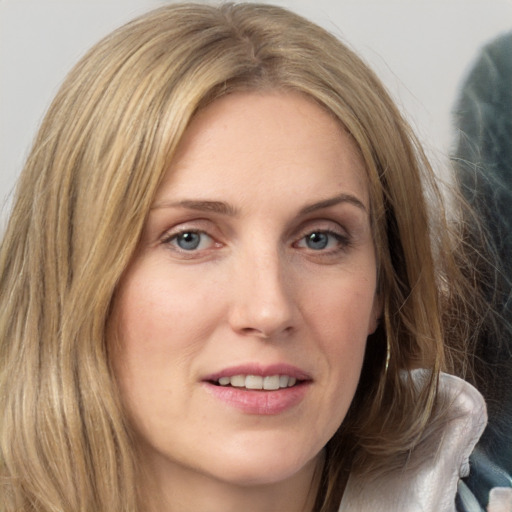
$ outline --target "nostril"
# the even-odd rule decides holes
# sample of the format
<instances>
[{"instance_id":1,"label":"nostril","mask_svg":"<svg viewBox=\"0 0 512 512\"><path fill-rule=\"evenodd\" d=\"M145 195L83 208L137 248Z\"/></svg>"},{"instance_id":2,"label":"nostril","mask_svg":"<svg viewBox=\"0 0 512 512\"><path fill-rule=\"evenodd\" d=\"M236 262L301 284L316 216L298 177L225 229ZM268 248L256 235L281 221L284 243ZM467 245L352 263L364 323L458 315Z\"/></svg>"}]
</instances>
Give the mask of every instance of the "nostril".
<instances>
[{"instance_id":1,"label":"nostril","mask_svg":"<svg viewBox=\"0 0 512 512\"><path fill-rule=\"evenodd\" d=\"M282 328L278 327L270 329L247 327L240 329L243 334L256 337L263 339L268 339L290 333L294 328L291 326L287 326Z\"/></svg>"},{"instance_id":2,"label":"nostril","mask_svg":"<svg viewBox=\"0 0 512 512\"><path fill-rule=\"evenodd\" d=\"M240 330L245 334L252 335L266 339L270 337L270 334L261 329L251 328L252 327L247 327Z\"/></svg>"}]
</instances>

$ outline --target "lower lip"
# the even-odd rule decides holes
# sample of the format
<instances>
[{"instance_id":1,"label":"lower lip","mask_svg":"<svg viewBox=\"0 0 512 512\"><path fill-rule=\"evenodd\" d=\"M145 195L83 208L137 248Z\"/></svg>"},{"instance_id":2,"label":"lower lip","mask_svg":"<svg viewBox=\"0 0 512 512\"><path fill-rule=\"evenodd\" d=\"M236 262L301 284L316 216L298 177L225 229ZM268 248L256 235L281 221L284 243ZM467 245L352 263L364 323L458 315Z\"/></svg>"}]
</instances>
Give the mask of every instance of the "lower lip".
<instances>
[{"instance_id":1,"label":"lower lip","mask_svg":"<svg viewBox=\"0 0 512 512\"><path fill-rule=\"evenodd\" d=\"M228 386L221 386L208 383L204 383L207 391L223 402L236 409L248 414L261 415L276 415L284 412L298 405L304 398L309 387L309 382L303 382L292 387L272 391L254 390L250 390Z\"/></svg>"}]
</instances>

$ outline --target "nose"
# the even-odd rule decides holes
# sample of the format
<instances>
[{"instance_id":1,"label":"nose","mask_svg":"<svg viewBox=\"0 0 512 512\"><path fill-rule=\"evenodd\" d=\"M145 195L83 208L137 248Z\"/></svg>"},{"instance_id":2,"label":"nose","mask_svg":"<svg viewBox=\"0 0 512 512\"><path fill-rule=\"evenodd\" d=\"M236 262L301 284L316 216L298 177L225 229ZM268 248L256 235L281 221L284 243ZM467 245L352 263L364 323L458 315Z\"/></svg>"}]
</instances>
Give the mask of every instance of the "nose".
<instances>
[{"instance_id":1,"label":"nose","mask_svg":"<svg viewBox=\"0 0 512 512\"><path fill-rule=\"evenodd\" d=\"M275 250L250 254L240 260L237 265L231 284L234 291L230 307L229 320L232 329L240 334L252 336L264 339L275 339L287 335L295 329L298 310L294 299L293 280L287 270L286 264Z\"/></svg>"}]
</instances>

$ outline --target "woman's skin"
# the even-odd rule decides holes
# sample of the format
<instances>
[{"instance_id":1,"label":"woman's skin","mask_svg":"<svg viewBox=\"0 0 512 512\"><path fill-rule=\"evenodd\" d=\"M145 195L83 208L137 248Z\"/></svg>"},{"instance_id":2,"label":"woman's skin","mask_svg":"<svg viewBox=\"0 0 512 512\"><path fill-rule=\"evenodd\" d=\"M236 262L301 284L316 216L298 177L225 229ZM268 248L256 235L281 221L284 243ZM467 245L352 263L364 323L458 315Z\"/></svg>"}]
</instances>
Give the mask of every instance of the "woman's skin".
<instances>
[{"instance_id":1,"label":"woman's skin","mask_svg":"<svg viewBox=\"0 0 512 512\"><path fill-rule=\"evenodd\" d=\"M369 200L364 167L353 142L337 121L311 100L294 92L237 93L218 100L199 113L190 125L153 203L139 248L121 281L114 308L112 351L114 370L147 474L146 492L156 511L206 512L311 511L316 489L315 471L322 467L322 448L343 421L358 383L367 336L375 330L381 307L376 293L376 262L369 217ZM262 386L262 376L272 389L278 385L287 386L276 390L254 390L239 386Z\"/></svg>"}]
</instances>

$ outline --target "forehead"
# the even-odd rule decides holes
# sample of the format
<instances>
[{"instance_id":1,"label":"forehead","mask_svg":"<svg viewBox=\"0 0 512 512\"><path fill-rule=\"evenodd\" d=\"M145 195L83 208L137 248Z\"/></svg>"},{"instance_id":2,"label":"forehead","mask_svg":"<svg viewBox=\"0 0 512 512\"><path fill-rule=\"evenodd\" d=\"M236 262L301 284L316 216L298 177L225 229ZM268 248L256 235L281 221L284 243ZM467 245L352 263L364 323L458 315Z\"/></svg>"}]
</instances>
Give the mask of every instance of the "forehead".
<instances>
[{"instance_id":1,"label":"forehead","mask_svg":"<svg viewBox=\"0 0 512 512\"><path fill-rule=\"evenodd\" d=\"M368 190L365 168L356 145L338 120L310 98L295 92L244 92L223 97L202 110L193 118L182 139L156 198L170 194L188 194L193 190L195 194L235 193L238 198L257 193L268 194L275 189L286 195L309 193L313 195L332 195L336 191L357 194L368 207Z\"/></svg>"}]
</instances>

